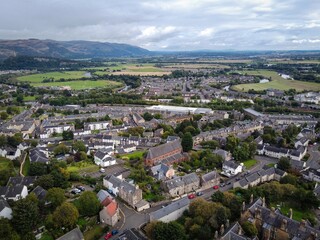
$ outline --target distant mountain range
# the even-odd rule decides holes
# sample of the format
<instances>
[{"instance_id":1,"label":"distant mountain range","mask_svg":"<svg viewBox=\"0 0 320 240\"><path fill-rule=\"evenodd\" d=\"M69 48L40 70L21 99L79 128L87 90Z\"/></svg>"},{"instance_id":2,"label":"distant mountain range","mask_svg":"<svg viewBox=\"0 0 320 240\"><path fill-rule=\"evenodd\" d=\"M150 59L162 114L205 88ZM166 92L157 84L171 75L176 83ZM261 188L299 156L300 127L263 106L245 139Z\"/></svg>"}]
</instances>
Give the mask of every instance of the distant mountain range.
<instances>
[{"instance_id":1,"label":"distant mountain range","mask_svg":"<svg viewBox=\"0 0 320 240\"><path fill-rule=\"evenodd\" d=\"M13 56L37 56L72 59L95 58L118 57L130 57L147 56L151 54L151 52L145 49L138 47L126 44L111 43L105 42L83 41L58 41L50 40L28 39L22 40L0 40L0 59L4 59Z\"/></svg>"}]
</instances>

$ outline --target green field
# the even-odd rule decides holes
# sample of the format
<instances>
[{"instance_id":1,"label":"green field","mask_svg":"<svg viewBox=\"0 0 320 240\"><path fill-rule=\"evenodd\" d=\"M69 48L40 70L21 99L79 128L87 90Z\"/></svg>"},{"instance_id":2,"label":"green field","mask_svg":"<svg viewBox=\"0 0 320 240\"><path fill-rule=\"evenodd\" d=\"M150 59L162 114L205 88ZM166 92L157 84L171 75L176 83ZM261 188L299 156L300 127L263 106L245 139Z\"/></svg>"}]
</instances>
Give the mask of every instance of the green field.
<instances>
[{"instance_id":1,"label":"green field","mask_svg":"<svg viewBox=\"0 0 320 240\"><path fill-rule=\"evenodd\" d=\"M78 90L94 88L104 88L102 87L109 88L115 88L119 87L123 85L122 83L113 81L105 80L99 80L95 81L87 80L79 80L75 81L59 82L39 83L34 83L30 85L37 87L41 87L60 86L58 87L68 86L72 89L74 90Z\"/></svg>"},{"instance_id":2,"label":"green field","mask_svg":"<svg viewBox=\"0 0 320 240\"><path fill-rule=\"evenodd\" d=\"M136 152L121 155L122 159L126 159L127 157L127 159L134 158L142 158L145 152L146 151L134 151Z\"/></svg>"},{"instance_id":3,"label":"green field","mask_svg":"<svg viewBox=\"0 0 320 240\"><path fill-rule=\"evenodd\" d=\"M66 71L62 72L51 72L39 74L35 74L18 77L17 80L22 81L33 83L42 83L43 80L53 78L54 80L58 80L62 78L67 79L79 79L85 77L85 71Z\"/></svg>"},{"instance_id":4,"label":"green field","mask_svg":"<svg viewBox=\"0 0 320 240\"><path fill-rule=\"evenodd\" d=\"M243 163L247 170L248 169L249 169L254 166L257 162L257 160L253 159L249 159L251 160L247 160L243 162Z\"/></svg>"},{"instance_id":5,"label":"green field","mask_svg":"<svg viewBox=\"0 0 320 240\"><path fill-rule=\"evenodd\" d=\"M71 165L67 167L67 171L70 172L82 173L86 173L95 172L99 170L99 166L88 162L82 161L80 162L74 163Z\"/></svg>"},{"instance_id":6,"label":"green field","mask_svg":"<svg viewBox=\"0 0 320 240\"><path fill-rule=\"evenodd\" d=\"M265 70L259 70L255 71L242 71L239 73L246 74L256 76L263 76L267 78L271 78L271 81L267 83L259 83L241 84L233 86L232 87L233 90L239 91L246 92L251 89L253 89L257 91L262 91L270 88L282 90L296 89L298 92L303 90L318 91L320 90L320 84L318 83L293 80L288 80L283 78L277 74L277 72Z\"/></svg>"}]
</instances>

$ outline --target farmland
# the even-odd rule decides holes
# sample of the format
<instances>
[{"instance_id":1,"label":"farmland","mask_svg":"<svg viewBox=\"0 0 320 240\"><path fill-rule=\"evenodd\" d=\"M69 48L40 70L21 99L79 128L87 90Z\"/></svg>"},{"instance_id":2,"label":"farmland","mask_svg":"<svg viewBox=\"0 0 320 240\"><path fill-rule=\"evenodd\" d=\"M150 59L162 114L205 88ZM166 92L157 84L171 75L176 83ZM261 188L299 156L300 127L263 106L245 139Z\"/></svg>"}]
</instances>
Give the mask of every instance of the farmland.
<instances>
[{"instance_id":1,"label":"farmland","mask_svg":"<svg viewBox=\"0 0 320 240\"><path fill-rule=\"evenodd\" d=\"M17 79L18 81L22 81L32 83L40 83L44 80L47 79L51 79L55 80L64 79L68 80L69 79L79 79L85 77L85 71L66 71L62 72L52 72L37 74L28 75L19 77Z\"/></svg>"},{"instance_id":2,"label":"farmland","mask_svg":"<svg viewBox=\"0 0 320 240\"><path fill-rule=\"evenodd\" d=\"M311 90L316 91L320 90L320 83L308 82L293 80L291 80L285 79L278 75L277 72L265 70L258 70L256 71L241 71L240 73L244 74L253 75L257 75L272 79L271 80L271 81L267 83L261 83L239 84L232 87L233 90L239 91L246 92L251 89L258 91L266 90L266 89L270 88L282 90L296 89L299 92L306 90Z\"/></svg>"}]
</instances>

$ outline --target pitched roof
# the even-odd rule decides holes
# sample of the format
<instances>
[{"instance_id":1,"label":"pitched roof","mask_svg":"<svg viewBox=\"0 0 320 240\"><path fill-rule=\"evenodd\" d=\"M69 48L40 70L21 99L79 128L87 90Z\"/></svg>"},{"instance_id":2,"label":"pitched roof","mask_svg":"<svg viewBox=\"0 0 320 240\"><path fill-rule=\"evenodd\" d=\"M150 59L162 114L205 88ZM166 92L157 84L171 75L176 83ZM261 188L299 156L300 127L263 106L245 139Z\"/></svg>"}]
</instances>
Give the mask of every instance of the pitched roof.
<instances>
[{"instance_id":1,"label":"pitched roof","mask_svg":"<svg viewBox=\"0 0 320 240\"><path fill-rule=\"evenodd\" d=\"M240 165L233 161L224 161L223 164L223 166L225 166L235 169Z\"/></svg>"},{"instance_id":2,"label":"pitched roof","mask_svg":"<svg viewBox=\"0 0 320 240\"><path fill-rule=\"evenodd\" d=\"M98 200L99 198L100 203L104 201L107 197L111 197L111 195L105 190L101 189L97 194Z\"/></svg>"},{"instance_id":3,"label":"pitched roof","mask_svg":"<svg viewBox=\"0 0 320 240\"><path fill-rule=\"evenodd\" d=\"M5 208L12 208L10 206L5 199L0 198L0 212Z\"/></svg>"},{"instance_id":4,"label":"pitched roof","mask_svg":"<svg viewBox=\"0 0 320 240\"><path fill-rule=\"evenodd\" d=\"M35 193L35 194L39 200L44 200L47 194L47 191L40 186L38 186L31 192Z\"/></svg>"},{"instance_id":5,"label":"pitched roof","mask_svg":"<svg viewBox=\"0 0 320 240\"><path fill-rule=\"evenodd\" d=\"M204 182L207 182L213 180L217 178L219 178L219 176L216 171L212 171L207 173L203 175L201 176L203 177L201 177Z\"/></svg>"},{"instance_id":6,"label":"pitched roof","mask_svg":"<svg viewBox=\"0 0 320 240\"><path fill-rule=\"evenodd\" d=\"M183 198L178 200L168 205L163 208L159 208L161 209L155 211L151 213L150 214L150 219L152 220L156 220L160 219L169 214L187 206L190 204L190 200L186 197Z\"/></svg>"},{"instance_id":7,"label":"pitched roof","mask_svg":"<svg viewBox=\"0 0 320 240\"><path fill-rule=\"evenodd\" d=\"M79 228L75 228L64 235L56 239L57 240L84 240L84 237L82 233Z\"/></svg>"},{"instance_id":8,"label":"pitched roof","mask_svg":"<svg viewBox=\"0 0 320 240\"><path fill-rule=\"evenodd\" d=\"M114 216L116 213L118 208L118 204L114 201L112 201L105 207L104 208L105 210L109 216Z\"/></svg>"},{"instance_id":9,"label":"pitched roof","mask_svg":"<svg viewBox=\"0 0 320 240\"><path fill-rule=\"evenodd\" d=\"M159 157L170 152L175 151L179 149L182 149L181 145L179 140L177 140L157 146L149 149L146 159L151 159Z\"/></svg>"},{"instance_id":10,"label":"pitched roof","mask_svg":"<svg viewBox=\"0 0 320 240\"><path fill-rule=\"evenodd\" d=\"M20 184L28 186L32 185L35 181L37 177L35 176L29 176L21 177L23 176L19 176L15 177L10 177L7 183L7 186L12 186Z\"/></svg>"}]
</instances>

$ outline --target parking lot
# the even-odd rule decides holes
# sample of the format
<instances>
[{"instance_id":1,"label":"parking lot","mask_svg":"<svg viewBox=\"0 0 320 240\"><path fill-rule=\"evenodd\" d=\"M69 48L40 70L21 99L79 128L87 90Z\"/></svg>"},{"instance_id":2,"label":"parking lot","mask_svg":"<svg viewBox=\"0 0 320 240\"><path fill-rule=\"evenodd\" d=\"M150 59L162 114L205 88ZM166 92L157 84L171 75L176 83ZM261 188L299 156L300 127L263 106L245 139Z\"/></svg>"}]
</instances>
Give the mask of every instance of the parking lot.
<instances>
[{"instance_id":1,"label":"parking lot","mask_svg":"<svg viewBox=\"0 0 320 240\"><path fill-rule=\"evenodd\" d=\"M98 178L102 176L110 175L111 174L116 175L120 173L123 173L124 175L124 177L126 177L130 174L130 170L126 168L121 164L122 165L118 164L120 165L115 165L103 168L105 169L105 172L103 173L99 171L90 173L87 173L86 176L89 176L94 178Z\"/></svg>"}]
</instances>

